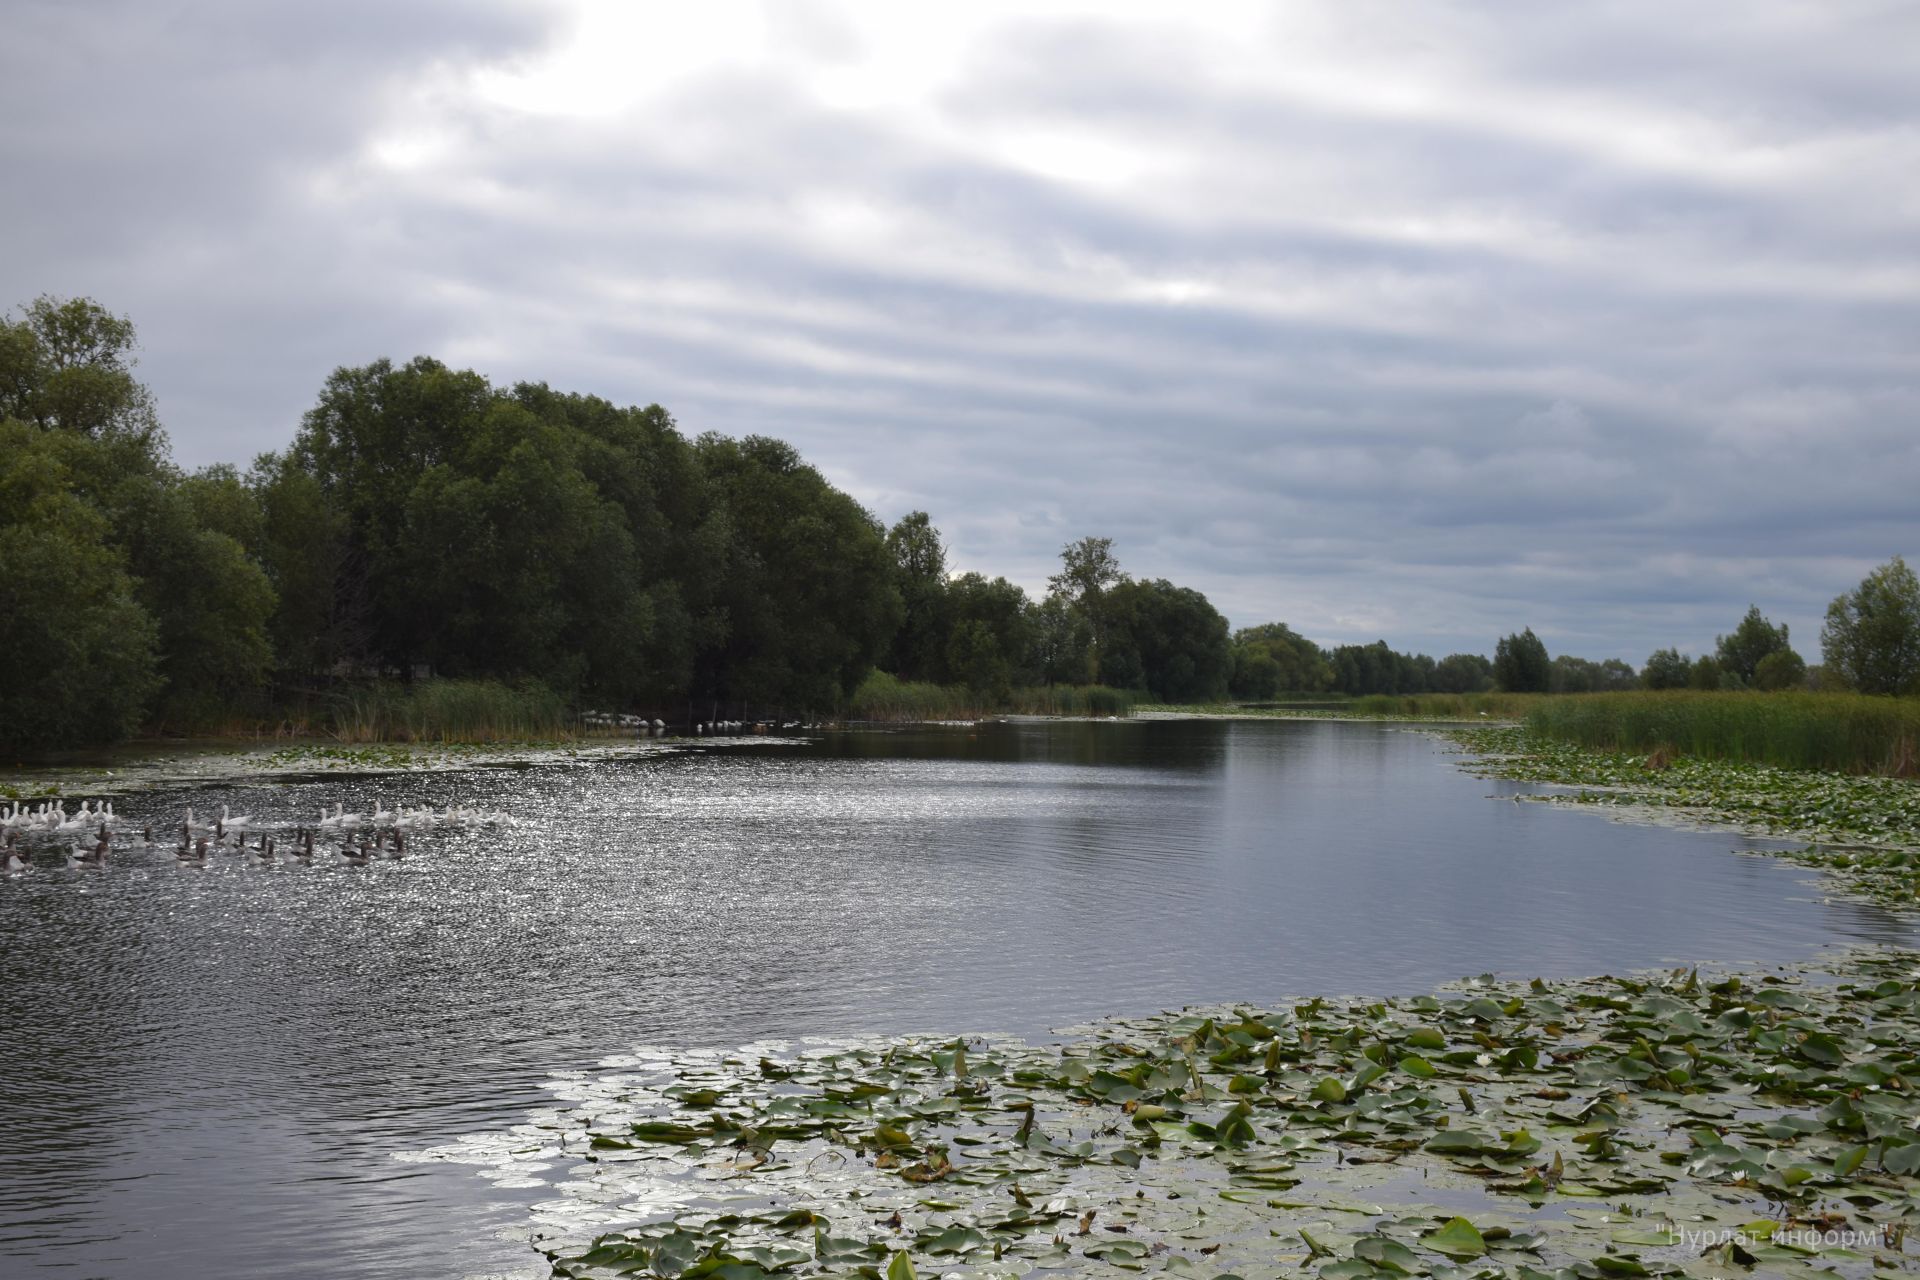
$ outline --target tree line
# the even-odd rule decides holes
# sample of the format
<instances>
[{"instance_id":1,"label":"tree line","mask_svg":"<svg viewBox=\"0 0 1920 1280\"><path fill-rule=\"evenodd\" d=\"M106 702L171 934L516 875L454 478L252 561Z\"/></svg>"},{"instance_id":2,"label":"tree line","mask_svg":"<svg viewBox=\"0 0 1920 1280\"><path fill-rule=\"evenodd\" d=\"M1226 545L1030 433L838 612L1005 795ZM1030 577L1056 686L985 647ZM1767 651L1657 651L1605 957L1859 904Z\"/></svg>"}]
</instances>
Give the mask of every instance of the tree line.
<instances>
[{"instance_id":1,"label":"tree line","mask_svg":"<svg viewBox=\"0 0 1920 1280\"><path fill-rule=\"evenodd\" d=\"M1230 633L1227 621L1198 590L1123 572L1109 538L1074 541L1040 600L1005 578L952 572L940 533L923 511L887 527L777 439L684 434L661 406L628 407L530 382L504 387L428 358L335 370L286 448L258 456L249 466L176 467L149 392L133 374L134 326L91 301L41 298L0 321L0 744L40 749L269 715L357 681L430 675L540 683L578 706L661 708L712 703L831 713L873 669L999 697L1025 684L1105 684L1174 703L1267 698L1290 692L1383 693L1656 686L1684 666L1687 683L1767 687L1805 677L1778 629L1753 612L1711 658L1689 661L1663 650L1643 670L1547 654L1530 629L1501 641L1493 657L1401 655L1382 642L1322 649L1279 622ZM1910 687L1920 666L1920 590L1897 558L1829 616L1828 677L1866 689Z\"/></svg>"}]
</instances>

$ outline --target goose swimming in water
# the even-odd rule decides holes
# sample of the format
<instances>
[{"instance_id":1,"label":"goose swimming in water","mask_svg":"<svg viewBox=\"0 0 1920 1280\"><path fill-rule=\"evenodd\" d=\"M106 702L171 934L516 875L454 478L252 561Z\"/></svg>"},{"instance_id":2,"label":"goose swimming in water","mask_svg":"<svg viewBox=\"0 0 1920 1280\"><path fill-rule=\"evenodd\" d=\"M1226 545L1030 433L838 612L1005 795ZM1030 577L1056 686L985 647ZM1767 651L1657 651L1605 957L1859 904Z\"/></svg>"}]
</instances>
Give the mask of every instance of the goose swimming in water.
<instances>
[{"instance_id":1,"label":"goose swimming in water","mask_svg":"<svg viewBox=\"0 0 1920 1280\"><path fill-rule=\"evenodd\" d=\"M95 868L104 867L108 850L108 842L102 838L89 850L77 844L69 845L66 865L70 868L88 867Z\"/></svg>"}]
</instances>

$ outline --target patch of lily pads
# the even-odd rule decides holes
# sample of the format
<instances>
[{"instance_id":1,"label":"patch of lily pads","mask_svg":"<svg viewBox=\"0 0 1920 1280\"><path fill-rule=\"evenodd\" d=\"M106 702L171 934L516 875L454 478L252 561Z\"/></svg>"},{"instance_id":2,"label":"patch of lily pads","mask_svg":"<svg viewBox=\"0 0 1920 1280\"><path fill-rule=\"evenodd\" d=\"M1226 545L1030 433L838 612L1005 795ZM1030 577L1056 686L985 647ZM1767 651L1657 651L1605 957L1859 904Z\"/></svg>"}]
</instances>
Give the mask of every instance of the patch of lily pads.
<instances>
[{"instance_id":1,"label":"patch of lily pads","mask_svg":"<svg viewBox=\"0 0 1920 1280\"><path fill-rule=\"evenodd\" d=\"M1361 1280L1655 1276L1882 1277L1920 1272L1920 955L1859 948L1765 975L1689 971L1532 984L1482 979L1408 999L1318 998L1271 1009L1223 1008L1104 1023L1050 1045L981 1039L846 1041L657 1053L559 1083L563 1103L509 1133L419 1155L484 1163L504 1186L553 1185L557 1197L538 1207L536 1243L557 1277L768 1278L1171 1274L1205 1280L1290 1276ZM1834 873L1842 889L1902 908L1916 905L1920 806L1913 783L1682 760L1665 769L1493 728L1460 733L1480 772L1562 785L1559 802L1621 806L1822 842L1787 856Z\"/></svg>"},{"instance_id":2,"label":"patch of lily pads","mask_svg":"<svg viewBox=\"0 0 1920 1280\"><path fill-rule=\"evenodd\" d=\"M1314 999L1279 1008L1200 1011L1100 1024L1053 1046L1010 1041L908 1039L662 1055L567 1083L568 1103L498 1141L427 1154L485 1162L521 1185L559 1174L562 1198L542 1207L539 1246L558 1277L880 1277L1135 1274L1388 1280L1395 1277L1882 1276L1920 1272L1908 1225L1920 1219L1920 957L1863 949L1811 970L1750 977L1689 972L1531 984L1482 979L1411 999Z\"/></svg>"},{"instance_id":3,"label":"patch of lily pads","mask_svg":"<svg viewBox=\"0 0 1920 1280\"><path fill-rule=\"evenodd\" d=\"M1465 767L1484 775L1553 785L1565 789L1526 799L1663 815L1690 822L1738 827L1744 831L1812 842L1805 848L1773 854L1829 873L1845 892L1897 909L1920 909L1920 783L1896 777L1781 769L1768 766L1682 757L1654 762L1642 755L1602 752L1545 739L1518 728L1493 727L1455 731L1446 735L1471 751Z\"/></svg>"}]
</instances>

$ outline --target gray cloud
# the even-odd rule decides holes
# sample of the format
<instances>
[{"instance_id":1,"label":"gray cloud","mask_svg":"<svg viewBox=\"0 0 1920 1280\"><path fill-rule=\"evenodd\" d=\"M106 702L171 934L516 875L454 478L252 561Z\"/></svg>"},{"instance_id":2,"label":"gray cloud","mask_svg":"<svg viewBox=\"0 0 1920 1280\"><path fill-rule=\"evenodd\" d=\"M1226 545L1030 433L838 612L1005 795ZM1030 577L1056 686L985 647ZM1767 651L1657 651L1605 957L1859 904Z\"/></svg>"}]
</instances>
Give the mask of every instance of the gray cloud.
<instances>
[{"instance_id":1,"label":"gray cloud","mask_svg":"<svg viewBox=\"0 0 1920 1280\"><path fill-rule=\"evenodd\" d=\"M1710 5L1678 24L1651 3L1536 12L1504 5L1223 7L1202 26L1162 13L1040 21L1011 10L915 46L883 9L722 6L703 32L633 7L16 5L0 55L0 153L15 197L0 208L0 300L88 293L141 323L145 363L182 461L236 460L284 443L332 366L416 353L672 409L686 429L782 435L886 519L923 506L950 536L956 562L1040 587L1062 542L1090 531L1114 536L1129 569L1200 586L1240 625L1280 617L1319 639L1486 651L1499 634L1530 623L1558 650L1638 660L1657 644L1701 648L1756 601L1812 656L1824 602L1891 553L1919 554L1920 90L1910 72L1920 21L1909 6Z\"/></svg>"}]
</instances>

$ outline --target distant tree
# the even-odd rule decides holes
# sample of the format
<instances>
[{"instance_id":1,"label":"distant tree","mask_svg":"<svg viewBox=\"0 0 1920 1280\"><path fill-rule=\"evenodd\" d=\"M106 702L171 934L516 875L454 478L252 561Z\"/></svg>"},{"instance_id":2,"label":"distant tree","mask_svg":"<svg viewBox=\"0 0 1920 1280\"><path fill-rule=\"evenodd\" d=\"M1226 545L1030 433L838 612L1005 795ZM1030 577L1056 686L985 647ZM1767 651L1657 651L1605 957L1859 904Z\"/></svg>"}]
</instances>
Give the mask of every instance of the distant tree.
<instances>
[{"instance_id":1,"label":"distant tree","mask_svg":"<svg viewBox=\"0 0 1920 1280\"><path fill-rule=\"evenodd\" d=\"M1498 642L1493 663L1495 680L1501 689L1508 692L1547 692L1550 686L1551 664L1546 648L1529 627L1521 633L1506 636Z\"/></svg>"},{"instance_id":2,"label":"distant tree","mask_svg":"<svg viewBox=\"0 0 1920 1280\"><path fill-rule=\"evenodd\" d=\"M1751 607L1732 634L1718 637L1716 643L1716 657L1723 672L1735 676L1743 686L1753 685L1758 664L1770 654L1790 650L1787 625L1781 624L1776 626L1763 617L1756 605Z\"/></svg>"},{"instance_id":3,"label":"distant tree","mask_svg":"<svg viewBox=\"0 0 1920 1280\"><path fill-rule=\"evenodd\" d=\"M696 443L714 500L723 505L732 533L725 606L731 623L724 647L712 654L707 683L720 698L799 708L827 708L837 705L873 667L898 628L902 609L882 526L851 497L833 488L786 443L758 436L735 440L708 434Z\"/></svg>"},{"instance_id":4,"label":"distant tree","mask_svg":"<svg viewBox=\"0 0 1920 1280\"><path fill-rule=\"evenodd\" d=\"M1596 690L1599 678L1599 666L1588 660L1564 654L1552 658L1549 676L1549 691L1555 693L1586 693Z\"/></svg>"},{"instance_id":5,"label":"distant tree","mask_svg":"<svg viewBox=\"0 0 1920 1280\"><path fill-rule=\"evenodd\" d=\"M1689 675L1688 687L1697 691L1720 691L1738 679L1723 670L1717 659L1710 655L1703 655L1692 664Z\"/></svg>"},{"instance_id":6,"label":"distant tree","mask_svg":"<svg viewBox=\"0 0 1920 1280\"><path fill-rule=\"evenodd\" d=\"M1120 582L1109 589L1110 642L1103 652L1099 673L1101 682L1123 688L1145 689L1162 702L1211 702L1225 697L1233 661L1226 620L1200 592L1159 579Z\"/></svg>"},{"instance_id":7,"label":"distant tree","mask_svg":"<svg viewBox=\"0 0 1920 1280\"><path fill-rule=\"evenodd\" d=\"M1894 694L1920 691L1920 582L1901 556L1873 570L1853 591L1837 597L1828 608L1822 634L1824 667L1851 687L1865 693Z\"/></svg>"},{"instance_id":8,"label":"distant tree","mask_svg":"<svg viewBox=\"0 0 1920 1280\"><path fill-rule=\"evenodd\" d=\"M1253 700L1268 699L1282 692L1314 692L1330 687L1332 672L1325 654L1315 644L1282 623L1271 623L1240 630L1232 636L1233 658L1230 691L1237 698Z\"/></svg>"},{"instance_id":9,"label":"distant tree","mask_svg":"<svg viewBox=\"0 0 1920 1280\"><path fill-rule=\"evenodd\" d=\"M1693 663L1675 648L1658 649L1649 656L1641 674L1641 682L1644 687L1651 690L1676 689L1689 687Z\"/></svg>"},{"instance_id":10,"label":"distant tree","mask_svg":"<svg viewBox=\"0 0 1920 1280\"><path fill-rule=\"evenodd\" d=\"M1446 656L1436 664L1434 675L1434 691L1446 693L1464 694L1486 692L1494 687L1493 664L1483 655L1459 653Z\"/></svg>"},{"instance_id":11,"label":"distant tree","mask_svg":"<svg viewBox=\"0 0 1920 1280\"><path fill-rule=\"evenodd\" d=\"M1087 667L1076 679L1098 681L1109 629L1107 593L1128 580L1112 550L1113 539L1087 536L1065 546L1061 552L1062 570L1049 578L1050 594L1058 596L1084 619L1087 637L1084 653Z\"/></svg>"},{"instance_id":12,"label":"distant tree","mask_svg":"<svg viewBox=\"0 0 1920 1280\"><path fill-rule=\"evenodd\" d=\"M1100 595L1109 588L1127 580L1112 549L1113 539L1088 536L1068 545L1061 550L1062 570L1048 579L1050 591L1061 594L1074 603L1082 602Z\"/></svg>"},{"instance_id":13,"label":"distant tree","mask_svg":"<svg viewBox=\"0 0 1920 1280\"><path fill-rule=\"evenodd\" d=\"M1611 658L1600 663L1596 673L1595 687L1597 691L1612 692L1631 690L1639 687L1639 679L1631 666L1622 660Z\"/></svg>"},{"instance_id":14,"label":"distant tree","mask_svg":"<svg viewBox=\"0 0 1920 1280\"><path fill-rule=\"evenodd\" d=\"M74 493L71 476L43 430L16 420L0 422L0 708L0 747L41 749L115 740L135 731L159 685L156 626L136 598L134 584L112 539L111 523Z\"/></svg>"},{"instance_id":15,"label":"distant tree","mask_svg":"<svg viewBox=\"0 0 1920 1280\"><path fill-rule=\"evenodd\" d=\"M264 544L264 512L257 492L233 465L213 464L183 478L179 484L197 527L229 537L251 557L259 558Z\"/></svg>"},{"instance_id":16,"label":"distant tree","mask_svg":"<svg viewBox=\"0 0 1920 1280\"><path fill-rule=\"evenodd\" d=\"M295 686L333 679L337 668L353 670L366 664L371 642L371 603L367 593L364 555L349 542L349 514L327 498L320 479L285 455L269 454L258 458L248 478L261 510L261 563L277 596L270 633L279 666Z\"/></svg>"},{"instance_id":17,"label":"distant tree","mask_svg":"<svg viewBox=\"0 0 1920 1280\"><path fill-rule=\"evenodd\" d=\"M989 627L981 621L969 619L956 624L949 641L946 656L947 670L954 681L965 685L973 692L989 699L1004 700L1011 696L1013 669L1008 657Z\"/></svg>"},{"instance_id":18,"label":"distant tree","mask_svg":"<svg viewBox=\"0 0 1920 1280\"><path fill-rule=\"evenodd\" d=\"M1808 672L1804 660L1790 648L1773 652L1761 659L1757 666L1752 686L1765 691L1777 691L1802 687L1806 684Z\"/></svg>"},{"instance_id":19,"label":"distant tree","mask_svg":"<svg viewBox=\"0 0 1920 1280\"><path fill-rule=\"evenodd\" d=\"M1031 664L1045 684L1084 682L1087 678L1089 652L1092 642L1091 627L1084 614L1073 607L1063 595L1054 593L1033 607L1031 614L1032 634Z\"/></svg>"},{"instance_id":20,"label":"distant tree","mask_svg":"<svg viewBox=\"0 0 1920 1280\"><path fill-rule=\"evenodd\" d=\"M927 512L915 511L900 519L886 534L886 546L895 568L895 584L902 601L903 617L885 664L896 675L909 680L942 680L949 634L954 625L946 610L947 568L946 549Z\"/></svg>"},{"instance_id":21,"label":"distant tree","mask_svg":"<svg viewBox=\"0 0 1920 1280\"><path fill-rule=\"evenodd\" d=\"M1233 650L1233 664L1229 682L1229 692L1237 699L1255 701L1271 699L1282 689L1280 667L1270 650L1263 646L1236 646Z\"/></svg>"},{"instance_id":22,"label":"distant tree","mask_svg":"<svg viewBox=\"0 0 1920 1280\"><path fill-rule=\"evenodd\" d=\"M128 435L149 441L160 434L150 393L132 374L136 336L133 323L86 299L60 299L44 296L27 305L18 321L0 317L0 419L13 418L49 430L62 430L89 436Z\"/></svg>"},{"instance_id":23,"label":"distant tree","mask_svg":"<svg viewBox=\"0 0 1920 1280\"><path fill-rule=\"evenodd\" d=\"M1026 683L1039 676L1032 668L1035 622L1032 609L1023 589L1003 577L991 579L971 571L946 583L945 614L951 628L945 642L943 668L935 678L967 684L973 691L1005 698L1016 681Z\"/></svg>"}]
</instances>

